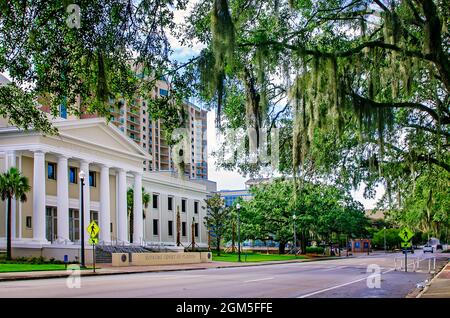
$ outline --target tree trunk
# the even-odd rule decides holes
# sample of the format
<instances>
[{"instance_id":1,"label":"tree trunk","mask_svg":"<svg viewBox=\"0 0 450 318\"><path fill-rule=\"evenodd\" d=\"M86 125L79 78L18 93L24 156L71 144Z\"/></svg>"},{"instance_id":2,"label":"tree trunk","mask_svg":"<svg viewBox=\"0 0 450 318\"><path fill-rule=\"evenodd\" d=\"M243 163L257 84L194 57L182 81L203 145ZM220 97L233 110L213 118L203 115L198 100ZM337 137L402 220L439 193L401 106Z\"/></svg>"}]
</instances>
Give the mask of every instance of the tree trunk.
<instances>
[{"instance_id":1,"label":"tree trunk","mask_svg":"<svg viewBox=\"0 0 450 318\"><path fill-rule=\"evenodd\" d=\"M216 238L216 243L217 245L216 244L217 255L220 256L220 238L218 235Z\"/></svg>"},{"instance_id":2,"label":"tree trunk","mask_svg":"<svg viewBox=\"0 0 450 318\"><path fill-rule=\"evenodd\" d=\"M301 230L301 254L305 255L306 253L306 248L307 244L306 239L306 234L304 230Z\"/></svg>"},{"instance_id":3,"label":"tree trunk","mask_svg":"<svg viewBox=\"0 0 450 318\"><path fill-rule=\"evenodd\" d=\"M11 227L12 221L11 223L12 212L11 214L12 206L12 201L10 197L7 198L8 203L7 222L7 253L6 258L7 260L11 260L12 256L11 239Z\"/></svg>"},{"instance_id":4,"label":"tree trunk","mask_svg":"<svg viewBox=\"0 0 450 318\"><path fill-rule=\"evenodd\" d=\"M286 242L284 241L279 241L279 254L282 255L280 254L285 254L285 248Z\"/></svg>"},{"instance_id":5,"label":"tree trunk","mask_svg":"<svg viewBox=\"0 0 450 318\"><path fill-rule=\"evenodd\" d=\"M236 252L235 251L235 225L233 221L232 228L232 253Z\"/></svg>"},{"instance_id":6,"label":"tree trunk","mask_svg":"<svg viewBox=\"0 0 450 318\"><path fill-rule=\"evenodd\" d=\"M129 226L130 240L129 238L130 243L133 243L133 229L134 215L133 211L130 211L130 217Z\"/></svg>"}]
</instances>

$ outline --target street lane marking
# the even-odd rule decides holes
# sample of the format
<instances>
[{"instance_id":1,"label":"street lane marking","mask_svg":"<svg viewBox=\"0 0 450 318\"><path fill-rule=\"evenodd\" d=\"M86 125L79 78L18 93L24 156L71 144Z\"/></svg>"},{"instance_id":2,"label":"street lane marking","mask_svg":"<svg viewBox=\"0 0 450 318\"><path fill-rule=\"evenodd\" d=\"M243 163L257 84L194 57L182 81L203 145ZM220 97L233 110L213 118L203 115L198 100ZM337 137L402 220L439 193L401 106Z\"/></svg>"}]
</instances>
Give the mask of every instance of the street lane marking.
<instances>
[{"instance_id":1,"label":"street lane marking","mask_svg":"<svg viewBox=\"0 0 450 318\"><path fill-rule=\"evenodd\" d=\"M336 266L334 267L322 269L317 269L317 271L319 271L323 272L335 270L339 269L343 269L342 268L341 266Z\"/></svg>"},{"instance_id":2,"label":"street lane marking","mask_svg":"<svg viewBox=\"0 0 450 318\"><path fill-rule=\"evenodd\" d=\"M366 280L370 275L369 276L346 283L334 286L324 289L314 292L304 295L297 297L298 298L305 298L318 294L328 291L332 290L346 286L359 282ZM394 271L394 269L391 269L382 273L380 274L385 274L389 272Z\"/></svg>"},{"instance_id":3,"label":"street lane marking","mask_svg":"<svg viewBox=\"0 0 450 318\"><path fill-rule=\"evenodd\" d=\"M244 281L244 283L255 282L260 281L271 280L275 278L273 277L267 277L269 278L265 278L250 280Z\"/></svg>"}]
</instances>

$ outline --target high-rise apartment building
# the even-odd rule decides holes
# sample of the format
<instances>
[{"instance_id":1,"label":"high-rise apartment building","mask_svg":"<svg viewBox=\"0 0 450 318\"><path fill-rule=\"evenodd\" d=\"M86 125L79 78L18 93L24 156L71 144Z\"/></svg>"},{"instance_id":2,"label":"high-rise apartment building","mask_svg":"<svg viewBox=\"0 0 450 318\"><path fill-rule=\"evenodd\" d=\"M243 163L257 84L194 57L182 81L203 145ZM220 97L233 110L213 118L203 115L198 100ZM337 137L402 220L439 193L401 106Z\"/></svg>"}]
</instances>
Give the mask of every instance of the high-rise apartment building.
<instances>
[{"instance_id":1,"label":"high-rise apartment building","mask_svg":"<svg viewBox=\"0 0 450 318\"><path fill-rule=\"evenodd\" d=\"M195 179L207 179L208 177L207 170L208 172L207 159L207 111L189 102L186 105L187 111L189 118L187 122L189 123L190 141L190 153L189 155L190 159L189 163L185 169L185 171L189 173L190 178Z\"/></svg>"},{"instance_id":2,"label":"high-rise apartment building","mask_svg":"<svg viewBox=\"0 0 450 318\"><path fill-rule=\"evenodd\" d=\"M137 98L130 102L121 100L117 103L111 99L111 106L110 110L112 123L116 125L120 130L146 150L152 157L152 161L143 161L144 171L172 171L177 170L173 160L170 146L162 129L162 123L161 119L152 119L147 110L147 101ZM186 149L187 157L190 161L185 160L185 174L192 179L207 179L207 111L189 102L185 102L185 113L187 114L186 125L190 149ZM152 98L168 96L169 92L169 87L166 81L158 80L152 94ZM91 117L94 115L82 115L82 118Z\"/></svg>"}]
</instances>

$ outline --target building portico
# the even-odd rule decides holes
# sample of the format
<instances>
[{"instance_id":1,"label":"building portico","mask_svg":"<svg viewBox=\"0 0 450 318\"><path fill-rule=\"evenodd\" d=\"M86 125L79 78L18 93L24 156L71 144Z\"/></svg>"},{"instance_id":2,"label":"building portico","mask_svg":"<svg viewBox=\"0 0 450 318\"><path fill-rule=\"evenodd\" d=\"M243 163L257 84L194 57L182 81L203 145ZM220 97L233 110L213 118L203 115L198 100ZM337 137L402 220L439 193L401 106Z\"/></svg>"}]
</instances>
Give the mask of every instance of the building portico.
<instances>
[{"instance_id":1,"label":"building portico","mask_svg":"<svg viewBox=\"0 0 450 318\"><path fill-rule=\"evenodd\" d=\"M140 147L126 138L115 126L109 125L101 119L91 120L77 120L77 127L70 121L63 121L54 123L59 131L59 136L44 136L32 132L28 133L19 131L13 127L1 128L2 142L0 152L5 154L2 171L15 166L30 180L31 190L27 195L28 199L25 203L13 202L12 215L17 216L17 207L23 215L18 215L24 224L16 223L16 217L12 218L13 229L12 236L17 243L52 244L79 244L80 234L80 198L81 184L78 173L83 170L86 176L84 191L84 220L85 228L94 218L102 228L99 240L106 244L112 241L124 244L128 243L127 207L127 176L135 178L135 185L140 186L136 194L142 193L142 161L149 158ZM134 222L136 242L143 242L142 231L137 228L143 225L142 212L135 215ZM113 221L111 206L117 206L118 223ZM84 135L87 129L91 131L90 138L81 139L77 135L82 130ZM142 198L134 204L136 210L142 211ZM86 241L90 237L84 228ZM91 146L95 139L97 140L95 148ZM97 139L100 134L107 138ZM118 200L116 205L112 200Z\"/></svg>"},{"instance_id":2,"label":"building portico","mask_svg":"<svg viewBox=\"0 0 450 318\"><path fill-rule=\"evenodd\" d=\"M54 126L58 129L58 135L46 136L32 131L28 132L20 131L13 127L0 128L0 173L14 166L28 179L32 189L27 193L27 202L13 201L12 224L13 255L43 256L59 258L68 253L71 260L79 258L81 231L85 231L84 235L86 242L89 237L86 229L91 220L95 220L100 227L99 243L103 245L176 245L176 233L177 211L180 212L182 246L189 246L193 235L197 246L206 246L207 236L203 220L206 214L204 200L208 193L205 186L177 177L169 172L143 172L143 161L152 159L141 147L127 137L113 125L100 118L72 120L54 122ZM6 203L0 200L0 249L6 247ZM81 228L81 194L82 188L79 175L82 170L85 176L83 191L84 229ZM127 190L133 188L133 218L129 217L131 212L128 208ZM143 188L151 196L150 206L143 207L142 192ZM130 231L133 235L131 244Z\"/></svg>"}]
</instances>

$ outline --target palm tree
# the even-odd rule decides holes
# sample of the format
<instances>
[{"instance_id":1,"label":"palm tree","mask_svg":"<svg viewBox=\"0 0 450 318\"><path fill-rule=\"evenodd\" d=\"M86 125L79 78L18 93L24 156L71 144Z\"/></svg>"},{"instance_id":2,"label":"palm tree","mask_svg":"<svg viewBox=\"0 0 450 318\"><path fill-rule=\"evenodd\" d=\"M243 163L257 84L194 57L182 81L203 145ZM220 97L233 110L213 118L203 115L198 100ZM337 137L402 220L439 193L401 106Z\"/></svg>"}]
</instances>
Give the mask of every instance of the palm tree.
<instances>
[{"instance_id":1,"label":"palm tree","mask_svg":"<svg viewBox=\"0 0 450 318\"><path fill-rule=\"evenodd\" d=\"M0 174L0 191L1 197L3 201L7 200L7 242L7 260L11 260L11 223L12 199L14 198L18 199L22 202L25 202L27 199L26 192L28 192L31 188L29 184L28 178L22 175L18 169L12 166L9 170L2 174Z\"/></svg>"},{"instance_id":2,"label":"palm tree","mask_svg":"<svg viewBox=\"0 0 450 318\"><path fill-rule=\"evenodd\" d=\"M134 212L133 214L134 208L134 192L133 188L129 188L127 191L127 209L129 220L129 225L130 243L133 243L133 228ZM146 192L144 187L142 187L142 201L144 209L148 208L148 206L150 202L150 194ZM143 218L145 218L145 212L143 209Z\"/></svg>"}]
</instances>

